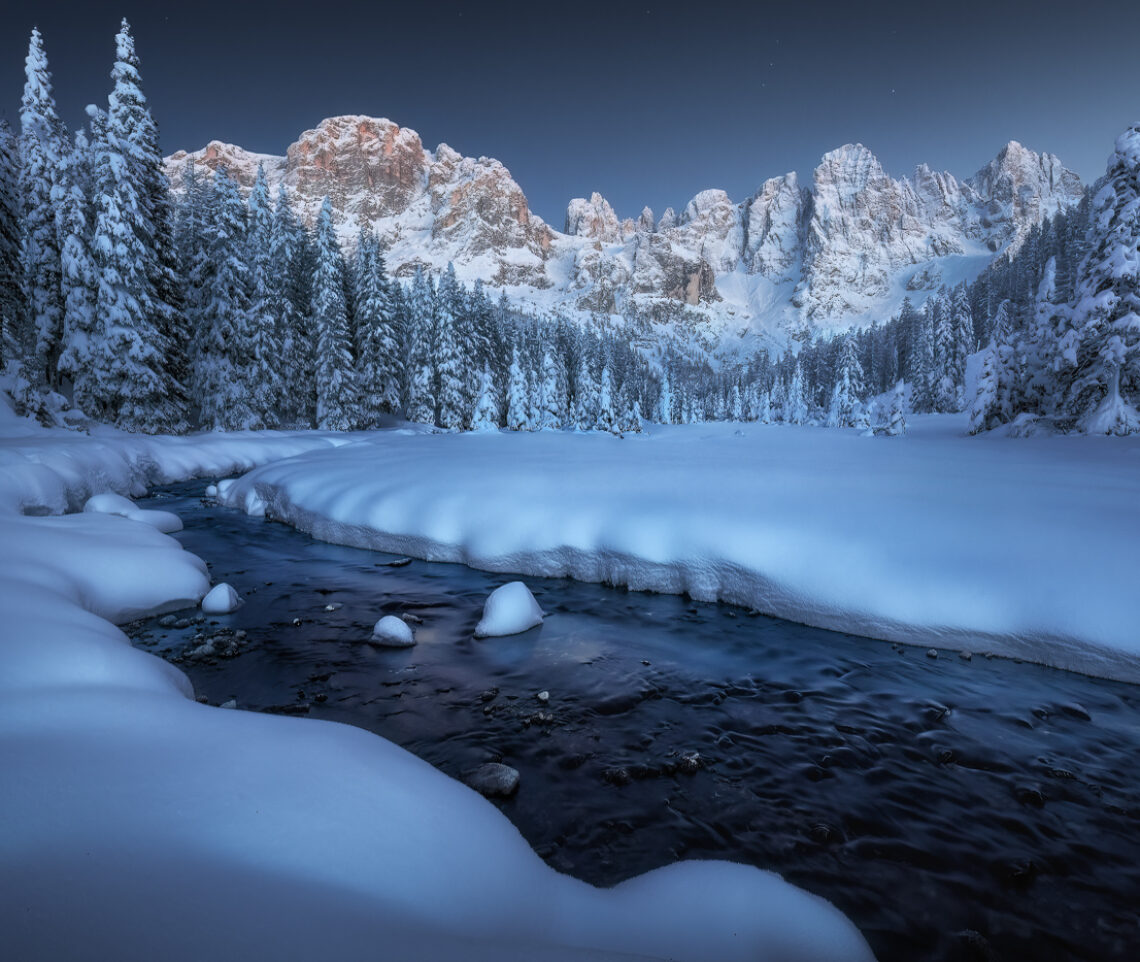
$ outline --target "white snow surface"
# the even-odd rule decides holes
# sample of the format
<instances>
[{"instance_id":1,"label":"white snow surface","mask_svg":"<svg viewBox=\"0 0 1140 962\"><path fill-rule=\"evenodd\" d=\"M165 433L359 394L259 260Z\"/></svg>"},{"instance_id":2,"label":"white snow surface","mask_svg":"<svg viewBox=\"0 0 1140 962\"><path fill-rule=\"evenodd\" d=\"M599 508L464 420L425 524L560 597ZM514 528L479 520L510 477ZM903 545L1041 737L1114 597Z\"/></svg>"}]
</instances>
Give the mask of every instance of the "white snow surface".
<instances>
[{"instance_id":1,"label":"white snow surface","mask_svg":"<svg viewBox=\"0 0 1140 962\"><path fill-rule=\"evenodd\" d=\"M475 638L506 636L524 632L542 623L544 614L526 585L519 580L501 586L493 591L485 603L483 616L474 630Z\"/></svg>"},{"instance_id":2,"label":"white snow surface","mask_svg":"<svg viewBox=\"0 0 1140 962\"><path fill-rule=\"evenodd\" d=\"M241 606L243 602L237 591L230 584L222 583L213 587L205 596L201 602L202 611L207 614L229 614Z\"/></svg>"},{"instance_id":3,"label":"white snow surface","mask_svg":"<svg viewBox=\"0 0 1140 962\"><path fill-rule=\"evenodd\" d=\"M1140 531L1140 439L966 437L963 416L911 417L905 438L867 438L850 431L780 425L727 424L661 428L627 439L556 432L413 436L384 434L332 451L317 451L255 470L234 483L223 497L233 506L255 496L269 514L326 540L505 572L574 578L742 604L807 624L909 643L999 654L1096 675L1140 682L1140 591L1136 590L1135 532Z\"/></svg>"},{"instance_id":4,"label":"white snow surface","mask_svg":"<svg viewBox=\"0 0 1140 962\"><path fill-rule=\"evenodd\" d=\"M84 512L111 514L148 524L165 533L171 533L182 529L183 525L180 519L173 513L159 510L147 510L141 509L129 499L110 492L90 497L84 506Z\"/></svg>"},{"instance_id":5,"label":"white snow surface","mask_svg":"<svg viewBox=\"0 0 1140 962\"><path fill-rule=\"evenodd\" d=\"M329 446L323 435L244 434L176 438L86 437L35 428L0 412L0 762L4 788L0 795L0 924L6 953L19 958L86 960L305 959L316 957L485 960L752 959L793 962L872 959L856 929L828 904L765 872L731 863L680 863L603 891L557 874L541 861L499 811L472 791L383 739L345 725L206 707L195 702L188 679L173 666L133 647L114 623L196 603L210 586L205 564L153 527L99 512L36 516L78 507L108 489L140 495L146 482L225 473L262 461Z\"/></svg>"},{"instance_id":6,"label":"white snow surface","mask_svg":"<svg viewBox=\"0 0 1140 962\"><path fill-rule=\"evenodd\" d=\"M388 615L378 620L373 630L372 640L380 645L388 647L410 647L415 644L414 633L410 626L398 616Z\"/></svg>"}]
</instances>

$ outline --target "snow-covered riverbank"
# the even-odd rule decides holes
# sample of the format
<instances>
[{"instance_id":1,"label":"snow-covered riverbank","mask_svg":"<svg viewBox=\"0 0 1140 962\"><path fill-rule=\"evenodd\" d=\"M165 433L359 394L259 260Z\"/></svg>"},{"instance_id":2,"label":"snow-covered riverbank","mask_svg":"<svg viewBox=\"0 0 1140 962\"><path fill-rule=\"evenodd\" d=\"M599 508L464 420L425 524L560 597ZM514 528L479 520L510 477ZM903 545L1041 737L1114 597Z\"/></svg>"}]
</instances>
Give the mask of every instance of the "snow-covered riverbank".
<instances>
[{"instance_id":1,"label":"snow-covered riverbank","mask_svg":"<svg viewBox=\"0 0 1140 962\"><path fill-rule=\"evenodd\" d=\"M762 871L723 863L678 864L601 892L544 866L500 813L480 797L384 739L341 725L211 708L195 703L185 676L159 659L134 649L113 623L198 601L209 586L205 565L151 525L102 513L37 516L78 509L92 493L137 493L148 482L242 470L259 462L329 447L345 439L308 435L213 435L181 439L76 436L5 422L0 459L0 757L5 789L0 794L0 883L7 894L0 912L5 946L20 957L84 959L312 958L491 959L614 959L627 956L686 959L865 960L871 955L851 924L827 904Z\"/></svg>"},{"instance_id":2,"label":"snow-covered riverbank","mask_svg":"<svg viewBox=\"0 0 1140 962\"><path fill-rule=\"evenodd\" d=\"M1031 439L966 438L961 416L918 417L906 438L875 438L805 427L718 424L659 429L627 439L556 432L429 436L390 431L335 450L320 450L258 469L223 487L224 502L294 524L321 539L511 573L562 576L739 603L803 623L897 641L991 652L1107 677L1140 682L1140 609L1134 541L1140 526L1140 440L1073 437Z\"/></svg>"}]
</instances>

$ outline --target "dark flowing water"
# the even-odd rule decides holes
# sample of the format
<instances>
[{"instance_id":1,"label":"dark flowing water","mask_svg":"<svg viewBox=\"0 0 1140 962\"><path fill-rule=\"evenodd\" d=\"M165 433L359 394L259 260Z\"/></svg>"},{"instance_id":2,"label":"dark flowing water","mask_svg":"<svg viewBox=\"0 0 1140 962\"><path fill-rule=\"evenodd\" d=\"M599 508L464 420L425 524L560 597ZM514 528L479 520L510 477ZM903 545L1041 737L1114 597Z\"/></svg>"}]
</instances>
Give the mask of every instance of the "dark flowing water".
<instances>
[{"instance_id":1,"label":"dark flowing water","mask_svg":"<svg viewBox=\"0 0 1140 962\"><path fill-rule=\"evenodd\" d=\"M1129 960L1140 959L1140 688L974 654L972 659L809 628L727 606L552 579L524 578L548 616L542 627L518 636L475 641L471 635L489 591L513 577L418 561L388 568L393 556L323 544L282 525L264 522L200 500L206 481L157 490L154 501L184 518L183 545L209 562L214 580L232 583L247 601L235 614L177 628L160 626L156 618L130 627L137 644L176 659L207 701L345 722L377 732L459 779L486 761L502 761L522 773L517 796L497 803L543 858L558 870L603 886L682 858L724 858L767 868L832 901L859 926L880 960ZM385 613L416 615L416 648L390 651L367 644L374 622ZM185 653L216 636L217 655Z\"/></svg>"}]
</instances>

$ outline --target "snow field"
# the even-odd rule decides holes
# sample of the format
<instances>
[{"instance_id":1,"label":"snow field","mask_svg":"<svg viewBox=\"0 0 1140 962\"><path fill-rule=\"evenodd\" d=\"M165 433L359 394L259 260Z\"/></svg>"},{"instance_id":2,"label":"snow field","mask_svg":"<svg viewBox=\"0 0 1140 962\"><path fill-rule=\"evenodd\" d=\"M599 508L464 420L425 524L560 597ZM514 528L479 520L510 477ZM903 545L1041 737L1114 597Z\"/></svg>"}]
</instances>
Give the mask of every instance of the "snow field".
<instances>
[{"instance_id":1,"label":"snow field","mask_svg":"<svg viewBox=\"0 0 1140 962\"><path fill-rule=\"evenodd\" d=\"M28 516L78 506L110 489L138 494L146 481L228 472L232 467L330 445L328 438L255 435L181 439L89 438L35 431L0 442L0 691L0 757L6 791L0 792L1 929L6 949L20 958L123 959L376 958L376 954L409 960L764 959L773 962L864 961L872 957L856 929L827 903L757 869L705 861L674 865L603 892L550 870L492 804L398 747L364 731L331 723L216 709L197 704L185 675L156 657L136 650L113 623L196 603L210 587L205 565L153 526L94 511L55 517Z\"/></svg>"},{"instance_id":2,"label":"snow field","mask_svg":"<svg viewBox=\"0 0 1140 962\"><path fill-rule=\"evenodd\" d=\"M966 437L963 416L915 417L907 438L865 438L855 432L804 427L719 424L653 429L645 436L619 438L558 432L412 436L384 432L333 451L315 451L252 471L222 492L223 502L240 508L253 498L263 511L326 540L504 572L572 578L736 603L815 626L914 644L1000 654L1100 676L1140 682L1140 593L1135 590L1134 534L1140 526L1140 439Z\"/></svg>"}]
</instances>

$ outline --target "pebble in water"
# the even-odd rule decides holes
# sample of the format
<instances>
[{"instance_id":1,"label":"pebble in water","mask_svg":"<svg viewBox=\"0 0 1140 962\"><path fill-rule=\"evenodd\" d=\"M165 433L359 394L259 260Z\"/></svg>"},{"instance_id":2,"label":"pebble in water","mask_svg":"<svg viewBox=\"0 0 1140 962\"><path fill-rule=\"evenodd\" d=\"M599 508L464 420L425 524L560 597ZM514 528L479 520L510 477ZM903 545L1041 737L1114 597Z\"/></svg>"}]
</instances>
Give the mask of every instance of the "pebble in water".
<instances>
[{"instance_id":1,"label":"pebble in water","mask_svg":"<svg viewBox=\"0 0 1140 962\"><path fill-rule=\"evenodd\" d=\"M487 797L509 797L517 792L521 776L517 770L501 763L485 763L467 776L466 782L469 786Z\"/></svg>"}]
</instances>

